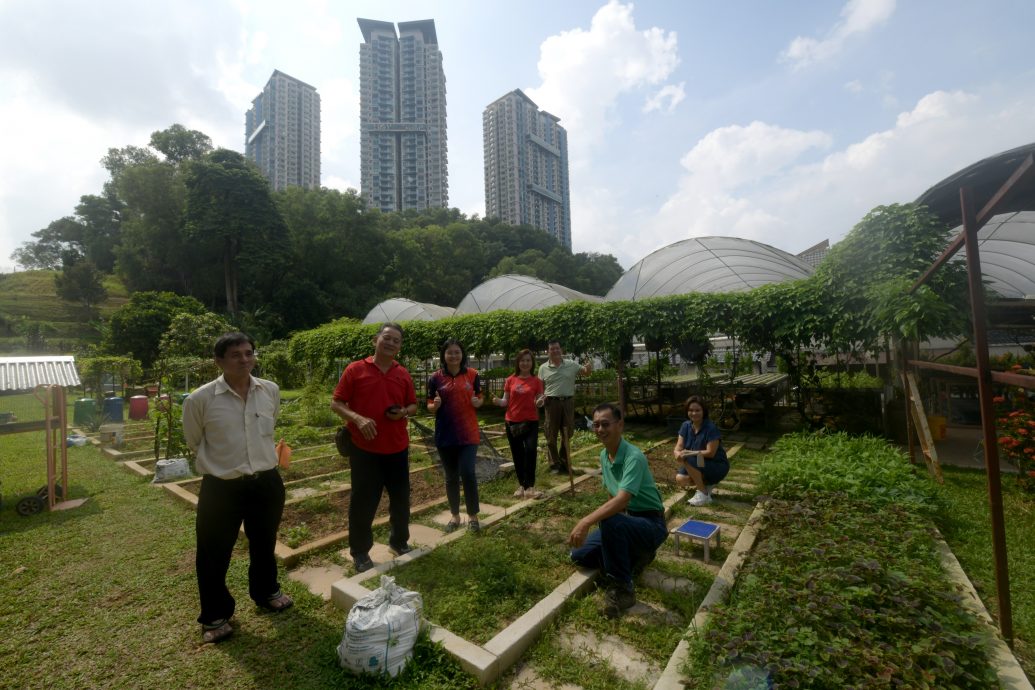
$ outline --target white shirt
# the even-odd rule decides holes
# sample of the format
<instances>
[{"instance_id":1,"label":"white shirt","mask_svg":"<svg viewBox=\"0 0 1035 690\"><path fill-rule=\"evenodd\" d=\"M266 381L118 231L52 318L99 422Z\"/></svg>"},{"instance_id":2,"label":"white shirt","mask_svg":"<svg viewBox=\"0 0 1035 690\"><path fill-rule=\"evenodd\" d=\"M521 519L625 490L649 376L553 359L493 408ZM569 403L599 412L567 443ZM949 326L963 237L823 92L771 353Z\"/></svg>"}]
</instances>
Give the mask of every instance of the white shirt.
<instances>
[{"instance_id":1,"label":"white shirt","mask_svg":"<svg viewBox=\"0 0 1035 690\"><path fill-rule=\"evenodd\" d=\"M223 479L230 479L275 468L278 464L273 436L280 405L279 387L274 382L250 376L249 394L246 401L233 391L222 376L190 393L183 403L183 426L186 443L196 456L196 469L203 474L210 474Z\"/></svg>"}]
</instances>

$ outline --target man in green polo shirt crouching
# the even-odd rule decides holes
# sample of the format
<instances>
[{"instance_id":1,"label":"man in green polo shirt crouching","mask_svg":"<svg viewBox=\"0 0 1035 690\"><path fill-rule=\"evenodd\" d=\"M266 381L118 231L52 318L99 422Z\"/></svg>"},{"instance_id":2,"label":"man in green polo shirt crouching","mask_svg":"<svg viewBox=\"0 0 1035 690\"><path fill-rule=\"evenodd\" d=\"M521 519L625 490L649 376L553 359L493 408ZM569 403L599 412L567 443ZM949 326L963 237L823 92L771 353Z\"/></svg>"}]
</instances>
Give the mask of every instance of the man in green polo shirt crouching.
<instances>
[{"instance_id":1,"label":"man in green polo shirt crouching","mask_svg":"<svg viewBox=\"0 0 1035 690\"><path fill-rule=\"evenodd\" d=\"M622 438L624 427L620 408L611 403L603 403L595 408L593 416L593 430L604 446L600 456L603 483L611 498L577 523L568 538L571 559L579 566L603 570L605 597L603 615L615 619L636 603L632 579L654 559L657 549L668 536L662 500L643 452ZM599 529L590 534L589 529L598 523Z\"/></svg>"}]
</instances>

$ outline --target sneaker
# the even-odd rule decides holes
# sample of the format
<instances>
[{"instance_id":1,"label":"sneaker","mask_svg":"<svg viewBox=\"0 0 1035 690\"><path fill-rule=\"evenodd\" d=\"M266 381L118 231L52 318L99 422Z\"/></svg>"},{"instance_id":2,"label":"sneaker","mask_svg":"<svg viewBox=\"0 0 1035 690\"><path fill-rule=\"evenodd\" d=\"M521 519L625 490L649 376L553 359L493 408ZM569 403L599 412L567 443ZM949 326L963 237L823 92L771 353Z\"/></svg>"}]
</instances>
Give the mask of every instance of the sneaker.
<instances>
[{"instance_id":1,"label":"sneaker","mask_svg":"<svg viewBox=\"0 0 1035 690\"><path fill-rule=\"evenodd\" d=\"M706 493L702 491L697 491L694 496L687 501L688 505L697 507L707 505L712 502L712 498Z\"/></svg>"},{"instance_id":2,"label":"sneaker","mask_svg":"<svg viewBox=\"0 0 1035 690\"><path fill-rule=\"evenodd\" d=\"M545 498L546 494L541 491L537 490L533 488L525 489L525 498L541 499Z\"/></svg>"},{"instance_id":3,"label":"sneaker","mask_svg":"<svg viewBox=\"0 0 1035 690\"><path fill-rule=\"evenodd\" d=\"M456 520L450 520L445 526L445 531L447 534L455 532L460 526L460 522L457 518Z\"/></svg>"},{"instance_id":4,"label":"sneaker","mask_svg":"<svg viewBox=\"0 0 1035 690\"><path fill-rule=\"evenodd\" d=\"M361 556L354 556L354 567L357 573L361 573L373 568L374 564L369 555L365 554Z\"/></svg>"},{"instance_id":5,"label":"sneaker","mask_svg":"<svg viewBox=\"0 0 1035 690\"><path fill-rule=\"evenodd\" d=\"M389 549L397 558L411 552L413 549L407 544L402 544L404 545L398 546L389 545Z\"/></svg>"},{"instance_id":6,"label":"sneaker","mask_svg":"<svg viewBox=\"0 0 1035 690\"><path fill-rule=\"evenodd\" d=\"M620 617L628 609L635 605L636 601L635 596L633 592L620 586L610 588L605 591L604 599L605 603L602 609L602 613L606 618L613 619Z\"/></svg>"},{"instance_id":7,"label":"sneaker","mask_svg":"<svg viewBox=\"0 0 1035 690\"><path fill-rule=\"evenodd\" d=\"M480 525L479 521L475 518L471 518L468 522L468 530L473 533L477 533L480 532Z\"/></svg>"},{"instance_id":8,"label":"sneaker","mask_svg":"<svg viewBox=\"0 0 1035 690\"><path fill-rule=\"evenodd\" d=\"M524 497L525 489L520 487L513 493L513 498L522 498Z\"/></svg>"}]
</instances>

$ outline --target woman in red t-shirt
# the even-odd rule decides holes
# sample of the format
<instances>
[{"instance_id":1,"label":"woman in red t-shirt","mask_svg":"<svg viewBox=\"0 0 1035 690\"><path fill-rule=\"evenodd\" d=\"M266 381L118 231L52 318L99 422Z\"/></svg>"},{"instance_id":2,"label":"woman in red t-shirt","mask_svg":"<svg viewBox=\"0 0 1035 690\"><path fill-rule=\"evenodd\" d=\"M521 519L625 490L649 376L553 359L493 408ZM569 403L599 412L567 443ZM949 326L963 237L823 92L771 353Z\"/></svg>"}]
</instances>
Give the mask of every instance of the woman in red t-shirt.
<instances>
[{"instance_id":1,"label":"woman in red t-shirt","mask_svg":"<svg viewBox=\"0 0 1035 690\"><path fill-rule=\"evenodd\" d=\"M503 398L494 398L494 403L507 409L505 416L507 437L509 442L519 486L513 495L517 498L542 498L544 494L534 488L538 437L539 416L537 408L543 405L543 382L534 373L535 363L531 350L525 349L519 352L515 360L515 373L506 379Z\"/></svg>"}]
</instances>

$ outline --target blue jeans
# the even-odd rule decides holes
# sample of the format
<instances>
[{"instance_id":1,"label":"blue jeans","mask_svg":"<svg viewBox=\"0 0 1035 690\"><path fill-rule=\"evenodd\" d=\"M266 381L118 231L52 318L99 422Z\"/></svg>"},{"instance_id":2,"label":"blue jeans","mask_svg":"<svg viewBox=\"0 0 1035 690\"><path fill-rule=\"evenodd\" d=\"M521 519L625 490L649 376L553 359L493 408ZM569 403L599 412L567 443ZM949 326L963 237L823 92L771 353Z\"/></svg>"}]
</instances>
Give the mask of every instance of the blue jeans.
<instances>
[{"instance_id":1,"label":"blue jeans","mask_svg":"<svg viewBox=\"0 0 1035 690\"><path fill-rule=\"evenodd\" d=\"M634 567L652 561L657 548L667 539L668 531L664 518L660 516L637 516L621 513L600 521L598 529L590 533L581 547L572 550L570 556L573 562L583 567L601 570L631 591Z\"/></svg>"},{"instance_id":2,"label":"blue jeans","mask_svg":"<svg viewBox=\"0 0 1035 690\"><path fill-rule=\"evenodd\" d=\"M460 484L462 478L465 503L468 515L476 518L480 510L478 491L478 484L475 472L476 453L478 445L471 445L439 447L438 449L445 476L446 493L451 513L455 515L459 514Z\"/></svg>"}]
</instances>

